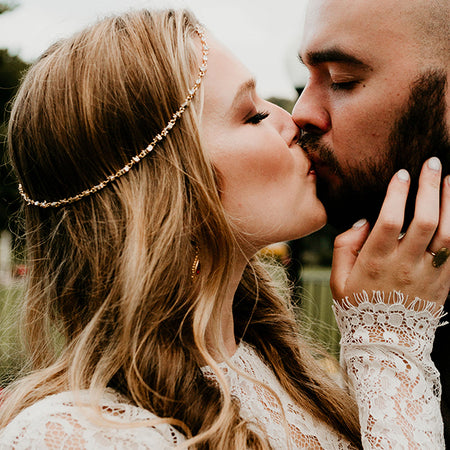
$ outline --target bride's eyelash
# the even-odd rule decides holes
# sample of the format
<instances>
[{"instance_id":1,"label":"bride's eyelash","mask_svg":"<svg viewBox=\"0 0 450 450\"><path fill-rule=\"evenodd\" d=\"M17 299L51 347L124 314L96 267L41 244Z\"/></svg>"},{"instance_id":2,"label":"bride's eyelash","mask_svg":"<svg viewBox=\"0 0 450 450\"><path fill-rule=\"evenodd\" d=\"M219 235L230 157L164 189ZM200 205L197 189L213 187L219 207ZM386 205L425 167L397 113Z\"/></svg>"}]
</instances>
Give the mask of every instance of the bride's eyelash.
<instances>
[{"instance_id":1,"label":"bride's eyelash","mask_svg":"<svg viewBox=\"0 0 450 450\"><path fill-rule=\"evenodd\" d=\"M264 120L265 119L270 115L270 113L266 111L260 111L262 112L258 112L254 115L249 118L244 122L247 124L257 124Z\"/></svg>"}]
</instances>

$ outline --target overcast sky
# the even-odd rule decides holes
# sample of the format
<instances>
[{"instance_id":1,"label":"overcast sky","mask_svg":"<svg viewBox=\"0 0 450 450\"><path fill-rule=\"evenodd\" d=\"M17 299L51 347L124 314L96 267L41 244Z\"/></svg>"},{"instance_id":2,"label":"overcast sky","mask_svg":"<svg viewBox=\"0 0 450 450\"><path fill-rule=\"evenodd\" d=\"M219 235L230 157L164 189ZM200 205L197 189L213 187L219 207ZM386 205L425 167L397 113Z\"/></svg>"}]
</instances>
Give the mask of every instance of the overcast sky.
<instances>
[{"instance_id":1,"label":"overcast sky","mask_svg":"<svg viewBox=\"0 0 450 450\"><path fill-rule=\"evenodd\" d=\"M289 98L295 98L294 84L303 84L307 77L295 56L300 43L306 0L70 0L14 0L20 5L13 11L0 15L0 48L7 47L13 54L17 54L27 61L31 61L41 53L53 42L61 37L65 37L91 23L100 17L113 13L125 11L129 9L173 6L178 7L189 7L205 25L247 65L258 80L258 91L263 97L275 96Z\"/></svg>"}]
</instances>

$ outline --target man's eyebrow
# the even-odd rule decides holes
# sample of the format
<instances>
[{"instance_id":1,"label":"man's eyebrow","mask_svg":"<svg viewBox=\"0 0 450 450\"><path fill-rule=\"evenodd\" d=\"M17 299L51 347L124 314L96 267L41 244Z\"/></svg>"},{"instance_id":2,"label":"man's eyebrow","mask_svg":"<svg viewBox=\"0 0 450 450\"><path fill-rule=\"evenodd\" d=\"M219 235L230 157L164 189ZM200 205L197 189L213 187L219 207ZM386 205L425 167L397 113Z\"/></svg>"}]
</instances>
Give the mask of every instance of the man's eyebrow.
<instances>
[{"instance_id":1,"label":"man's eyebrow","mask_svg":"<svg viewBox=\"0 0 450 450\"><path fill-rule=\"evenodd\" d=\"M370 66L355 56L343 50L336 48L327 49L315 51L310 51L303 57L299 54L299 58L302 63L314 67L324 63L340 62L345 63L365 69L370 69Z\"/></svg>"}]
</instances>

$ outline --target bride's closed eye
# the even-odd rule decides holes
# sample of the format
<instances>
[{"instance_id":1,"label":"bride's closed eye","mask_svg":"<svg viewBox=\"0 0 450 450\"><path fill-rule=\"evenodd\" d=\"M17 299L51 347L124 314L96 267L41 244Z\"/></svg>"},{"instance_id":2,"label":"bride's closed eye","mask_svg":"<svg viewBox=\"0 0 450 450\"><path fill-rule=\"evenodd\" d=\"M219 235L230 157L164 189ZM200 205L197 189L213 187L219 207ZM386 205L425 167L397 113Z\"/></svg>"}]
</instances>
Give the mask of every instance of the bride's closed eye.
<instances>
[{"instance_id":1,"label":"bride's closed eye","mask_svg":"<svg viewBox=\"0 0 450 450\"><path fill-rule=\"evenodd\" d=\"M269 112L265 111L260 111L262 112L258 112L254 115L245 120L245 123L248 124L258 124L268 117L270 114Z\"/></svg>"}]
</instances>

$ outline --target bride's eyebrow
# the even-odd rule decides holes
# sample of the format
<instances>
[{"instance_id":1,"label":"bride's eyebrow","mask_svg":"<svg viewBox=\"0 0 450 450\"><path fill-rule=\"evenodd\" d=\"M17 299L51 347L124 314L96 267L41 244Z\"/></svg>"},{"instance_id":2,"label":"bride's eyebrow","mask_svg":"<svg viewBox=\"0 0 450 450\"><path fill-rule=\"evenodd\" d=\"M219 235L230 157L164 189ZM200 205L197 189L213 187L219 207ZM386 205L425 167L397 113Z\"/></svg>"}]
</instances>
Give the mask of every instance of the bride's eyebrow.
<instances>
[{"instance_id":1,"label":"bride's eyebrow","mask_svg":"<svg viewBox=\"0 0 450 450\"><path fill-rule=\"evenodd\" d=\"M234 97L231 105L231 109L235 108L248 93L256 89L256 82L255 78L251 78L240 85Z\"/></svg>"}]
</instances>

